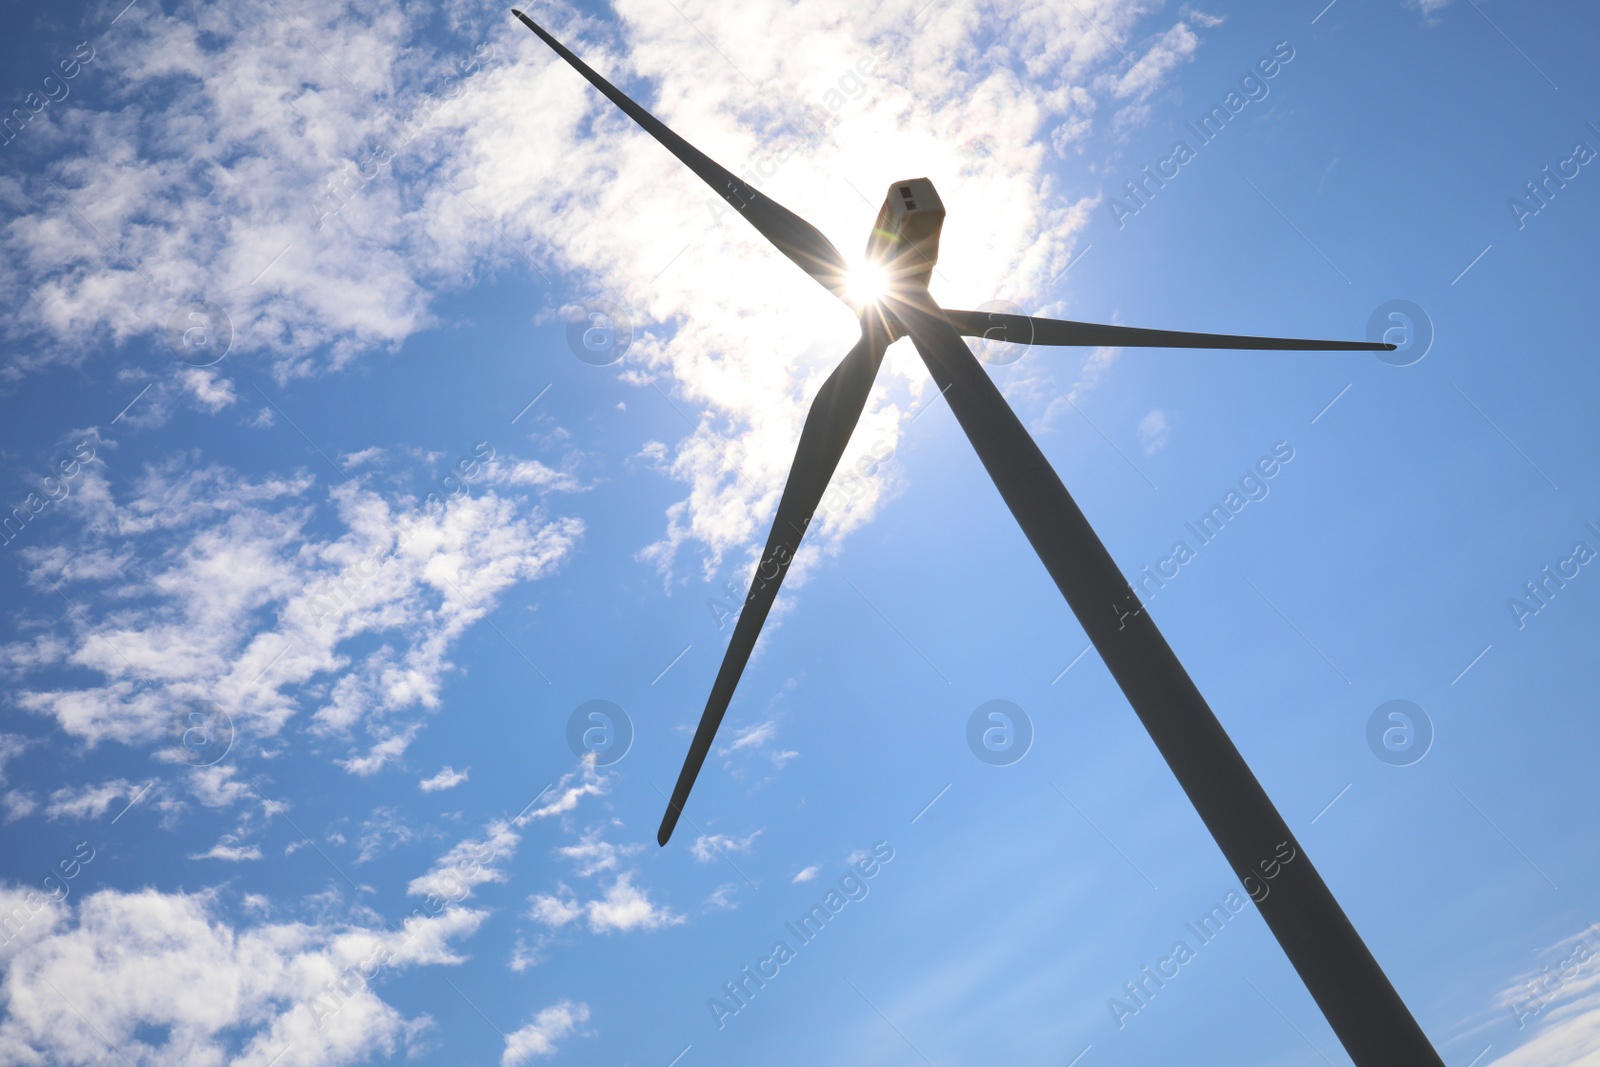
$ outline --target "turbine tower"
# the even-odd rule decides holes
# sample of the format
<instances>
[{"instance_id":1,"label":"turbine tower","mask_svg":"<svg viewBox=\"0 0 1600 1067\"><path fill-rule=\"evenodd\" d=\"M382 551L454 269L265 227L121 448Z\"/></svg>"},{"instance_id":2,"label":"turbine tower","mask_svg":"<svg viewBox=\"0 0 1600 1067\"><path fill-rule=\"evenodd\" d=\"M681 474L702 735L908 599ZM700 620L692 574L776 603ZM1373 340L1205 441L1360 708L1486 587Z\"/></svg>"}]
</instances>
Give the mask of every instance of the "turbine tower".
<instances>
[{"instance_id":1,"label":"turbine tower","mask_svg":"<svg viewBox=\"0 0 1600 1067\"><path fill-rule=\"evenodd\" d=\"M1005 502L1241 882L1265 872L1291 847L1294 861L1278 864L1273 890L1256 906L1357 1067L1444 1067L1439 1057L1054 470L962 338L977 337L1034 345L1303 350L1390 350L1390 344L1188 333L939 308L927 291L945 211L931 180L918 178L892 184L869 236L867 269L881 276L881 296L861 293L843 256L818 229L719 166L603 78L521 11L512 12L564 60L729 203L781 253L852 308L861 323L861 338L822 386L806 418L769 538L658 833L664 847L675 827L776 595L864 407L887 345L909 336Z\"/></svg>"}]
</instances>

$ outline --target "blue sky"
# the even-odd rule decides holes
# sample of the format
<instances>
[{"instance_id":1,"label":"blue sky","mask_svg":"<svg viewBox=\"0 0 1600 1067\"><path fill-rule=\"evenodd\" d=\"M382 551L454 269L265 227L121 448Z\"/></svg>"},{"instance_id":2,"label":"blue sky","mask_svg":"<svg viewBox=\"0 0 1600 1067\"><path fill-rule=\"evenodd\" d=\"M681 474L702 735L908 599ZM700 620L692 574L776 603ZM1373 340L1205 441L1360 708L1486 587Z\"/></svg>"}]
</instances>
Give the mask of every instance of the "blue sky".
<instances>
[{"instance_id":1,"label":"blue sky","mask_svg":"<svg viewBox=\"0 0 1600 1067\"><path fill-rule=\"evenodd\" d=\"M672 844L653 835L731 629L725 610L756 562L810 397L855 337L855 323L498 7L274 4L237 10L139 0L30 13L1 44L14 117L0 152L4 373L0 378L5 724L0 731L0 1060L25 1064L724 1063L738 1062L1343 1064L1348 1060L1009 516L907 342L890 350L826 515L797 562ZM1592 845L1600 486L1593 457L1593 319L1581 297L1599 216L1600 84L1582 44L1600 30L1587 7L1450 0L1181 6L1102 0L1069 3L720 5L634 1L529 12L697 145L856 252L890 181L927 175L949 209L934 297L954 308L996 299L1067 318L1186 330L1408 340L1400 355L1113 350L988 353L991 372L1129 576L1190 551L1148 602L1154 617L1447 1063L1455 1067L1600 1062L1600 868ZM969 719L996 699L1022 709L1033 737L1021 759L995 766L968 747ZM595 757L568 745L571 718L595 700L621 708L632 745ZM629 322L629 342L597 355L569 344L569 321L605 306ZM1191 155L1139 204L1124 191L1183 141ZM1188 528L1236 488L1245 502L1205 544ZM1126 992L1182 942L1189 958L1144 998ZM1188 129L1234 92L1236 114L1206 143ZM824 930L806 941L785 925L833 904ZM1217 905L1226 921L1206 940L1190 929Z\"/></svg>"}]
</instances>

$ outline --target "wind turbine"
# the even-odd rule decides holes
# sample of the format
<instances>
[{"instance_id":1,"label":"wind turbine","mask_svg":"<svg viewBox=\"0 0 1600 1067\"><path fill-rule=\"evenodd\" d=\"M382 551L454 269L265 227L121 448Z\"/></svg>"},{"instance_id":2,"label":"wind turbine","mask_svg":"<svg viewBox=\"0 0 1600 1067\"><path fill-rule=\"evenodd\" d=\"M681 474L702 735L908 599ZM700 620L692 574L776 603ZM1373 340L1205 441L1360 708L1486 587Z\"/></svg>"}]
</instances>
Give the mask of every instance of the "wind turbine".
<instances>
[{"instance_id":1,"label":"wind turbine","mask_svg":"<svg viewBox=\"0 0 1600 1067\"><path fill-rule=\"evenodd\" d=\"M780 586L856 425L888 344L909 335L1002 497L1241 882L1277 868L1272 890L1256 906L1357 1067L1444 1067L1439 1057L1051 466L961 337L966 336L1040 345L1303 350L1392 350L1391 344L1188 333L939 308L927 291L945 211L931 180L918 178L892 184L868 239L866 265L856 272L818 229L742 181L680 137L592 69L521 11L513 14L588 81L727 201L779 251L858 313L862 336L819 390L804 426L766 547L659 830L658 843L668 842ZM1292 861L1279 863L1285 847L1294 849Z\"/></svg>"}]
</instances>

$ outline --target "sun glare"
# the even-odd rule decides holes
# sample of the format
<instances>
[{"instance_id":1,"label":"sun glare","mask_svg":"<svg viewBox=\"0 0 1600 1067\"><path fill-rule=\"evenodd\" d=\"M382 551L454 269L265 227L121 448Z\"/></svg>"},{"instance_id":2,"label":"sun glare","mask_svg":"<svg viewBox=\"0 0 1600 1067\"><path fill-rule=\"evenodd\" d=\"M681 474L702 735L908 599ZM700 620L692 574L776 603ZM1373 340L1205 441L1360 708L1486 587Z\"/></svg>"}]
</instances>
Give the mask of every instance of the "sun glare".
<instances>
[{"instance_id":1,"label":"sun glare","mask_svg":"<svg viewBox=\"0 0 1600 1067\"><path fill-rule=\"evenodd\" d=\"M888 275L882 265L871 261L863 261L852 266L846 276L845 281L846 292L852 301L861 306L876 304L888 293Z\"/></svg>"}]
</instances>

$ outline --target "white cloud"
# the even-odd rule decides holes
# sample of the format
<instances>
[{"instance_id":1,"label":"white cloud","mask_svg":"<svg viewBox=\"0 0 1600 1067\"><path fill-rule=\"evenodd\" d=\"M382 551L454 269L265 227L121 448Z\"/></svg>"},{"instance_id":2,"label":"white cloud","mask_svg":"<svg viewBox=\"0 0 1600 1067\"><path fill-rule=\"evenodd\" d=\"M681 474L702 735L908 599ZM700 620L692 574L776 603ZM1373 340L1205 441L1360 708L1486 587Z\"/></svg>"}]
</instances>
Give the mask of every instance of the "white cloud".
<instances>
[{"instance_id":1,"label":"white cloud","mask_svg":"<svg viewBox=\"0 0 1600 1067\"><path fill-rule=\"evenodd\" d=\"M563 886L558 886L557 895L541 894L530 898L528 917L547 926L558 927L563 926L579 918L583 913L583 908L575 899L570 890Z\"/></svg>"},{"instance_id":2,"label":"white cloud","mask_svg":"<svg viewBox=\"0 0 1600 1067\"><path fill-rule=\"evenodd\" d=\"M391 948L390 966L420 965L461 965L469 958L454 952L451 941L471 937L489 915L488 911L451 906L434 915L426 916L410 915L402 923L401 930L389 935L386 943Z\"/></svg>"},{"instance_id":3,"label":"white cloud","mask_svg":"<svg viewBox=\"0 0 1600 1067\"><path fill-rule=\"evenodd\" d=\"M39 169L40 182L0 185L19 222L0 237L0 286L21 310L3 325L17 372L161 332L170 314L198 295L224 304L233 324L233 361L270 361L280 378L315 373L398 343L434 323L437 296L500 270L578 278L581 292L626 293L637 339L618 370L635 385L661 384L696 424L661 460L685 495L665 513L666 531L641 557L669 573L684 548L699 546L709 568L761 541L810 399L855 334L850 315L759 241L668 154L631 127L579 77L496 8L466 3L458 25L495 42L477 55L468 40L433 49L397 10L305 6L264 24L242 8L197 6L173 15L137 6L119 21L119 47L96 58L109 96L100 110L85 101L55 118L58 158ZM880 187L909 172L934 175L950 213L935 290L951 306L971 306L999 295L1038 305L1086 224L1087 204L1064 199L1041 146L1080 143L1094 125L1096 92L1126 103L1148 98L1195 49L1199 13L1157 34L1129 67L1123 60L1148 5L1125 0L1080 7L999 0L983 8L984 35L972 33L972 9L907 0L699 8L691 26L668 6L625 0L604 37L575 22L552 27L598 68L641 90L645 104L732 170L768 173L763 190L816 223L851 254L864 241ZM905 406L929 387L921 363L900 345L887 361L854 447L896 441ZM818 528L824 548L872 514L882 498L885 474ZM571 475L530 461L505 467L510 483L555 488ZM821 144L796 144L803 115L824 117ZM772 336L807 339L773 357ZM366 153L382 141L395 158L371 160Z\"/></svg>"},{"instance_id":4,"label":"white cloud","mask_svg":"<svg viewBox=\"0 0 1600 1067\"><path fill-rule=\"evenodd\" d=\"M1064 391L1051 380L1041 379L1025 379L1013 383L1007 390L1008 399L1020 393L1045 400L1044 410L1031 426L1035 433L1043 433L1052 428L1060 418L1065 418L1080 401L1103 381L1122 354L1122 348L1100 347L1092 350L1083 360L1071 385Z\"/></svg>"},{"instance_id":5,"label":"white cloud","mask_svg":"<svg viewBox=\"0 0 1600 1067\"><path fill-rule=\"evenodd\" d=\"M527 460L507 462L497 458L484 463L481 474L474 482L494 486L531 486L556 491L573 492L584 488L572 472L554 469L536 460Z\"/></svg>"},{"instance_id":6,"label":"white cloud","mask_svg":"<svg viewBox=\"0 0 1600 1067\"><path fill-rule=\"evenodd\" d=\"M381 727L375 729L384 736L370 748L366 755L335 761L351 774L364 777L373 775L402 756L421 729L421 723L411 723L397 730Z\"/></svg>"},{"instance_id":7,"label":"white cloud","mask_svg":"<svg viewBox=\"0 0 1600 1067\"><path fill-rule=\"evenodd\" d=\"M403 816L396 808L379 806L363 823L357 842L358 848L357 863L364 863L415 839L416 834L404 820Z\"/></svg>"},{"instance_id":8,"label":"white cloud","mask_svg":"<svg viewBox=\"0 0 1600 1067\"><path fill-rule=\"evenodd\" d=\"M597 771L592 755L583 760L578 770L566 774L552 787L535 798L534 804L548 795L550 800L536 808L531 805L513 820L513 824L520 827L533 820L568 813L576 809L579 802L584 796L605 794L607 787L607 779Z\"/></svg>"},{"instance_id":9,"label":"white cloud","mask_svg":"<svg viewBox=\"0 0 1600 1067\"><path fill-rule=\"evenodd\" d=\"M32 739L20 734L6 733L0 733L0 784L4 784L6 780L5 769L8 764L22 754L33 743Z\"/></svg>"},{"instance_id":10,"label":"white cloud","mask_svg":"<svg viewBox=\"0 0 1600 1067\"><path fill-rule=\"evenodd\" d=\"M1153 409L1142 418L1138 424L1138 433L1143 450L1146 455L1153 455L1164 447L1170 441L1170 425L1165 412L1160 409Z\"/></svg>"},{"instance_id":11,"label":"white cloud","mask_svg":"<svg viewBox=\"0 0 1600 1067\"><path fill-rule=\"evenodd\" d=\"M558 1051L556 1043L572 1034L588 1020L590 1012L586 1004L564 1000L540 1011L530 1023L505 1036L506 1046L501 1059L501 1067L515 1067L531 1058L549 1056Z\"/></svg>"},{"instance_id":12,"label":"white cloud","mask_svg":"<svg viewBox=\"0 0 1600 1067\"><path fill-rule=\"evenodd\" d=\"M341 455L340 460L340 466L346 470L352 470L362 465L382 458L385 453L384 449L376 446Z\"/></svg>"},{"instance_id":13,"label":"white cloud","mask_svg":"<svg viewBox=\"0 0 1600 1067\"><path fill-rule=\"evenodd\" d=\"M432 792L450 789L468 780L470 768L465 768L459 772L454 770L451 766L447 765L434 775L419 782L419 788L424 792Z\"/></svg>"},{"instance_id":14,"label":"white cloud","mask_svg":"<svg viewBox=\"0 0 1600 1067\"><path fill-rule=\"evenodd\" d=\"M180 377L184 386L202 407L214 414L238 401L231 381L220 377L214 371L198 368L190 368L183 371Z\"/></svg>"},{"instance_id":15,"label":"white cloud","mask_svg":"<svg viewBox=\"0 0 1600 1067\"><path fill-rule=\"evenodd\" d=\"M521 973L539 964L542 960L538 946L529 946L523 938L519 937L514 945L508 961L508 967L515 973Z\"/></svg>"},{"instance_id":16,"label":"white cloud","mask_svg":"<svg viewBox=\"0 0 1600 1067\"><path fill-rule=\"evenodd\" d=\"M1084 394L1098 386L1122 354L1122 349L1111 347L1101 347L1095 349L1086 357L1074 382L1067 392L1067 397L1074 402L1082 398Z\"/></svg>"},{"instance_id":17,"label":"white cloud","mask_svg":"<svg viewBox=\"0 0 1600 1067\"><path fill-rule=\"evenodd\" d=\"M717 887L704 903L708 906L723 909L732 910L738 907L736 898L739 888L738 883L725 883Z\"/></svg>"},{"instance_id":18,"label":"white cloud","mask_svg":"<svg viewBox=\"0 0 1600 1067\"><path fill-rule=\"evenodd\" d=\"M1488 1063L1485 1067L1548 1067L1559 1064L1568 1067L1593 1067L1600 1062L1600 993L1592 993L1587 997L1571 1003L1563 1011L1552 1014L1546 1022L1533 1029L1525 1043L1511 1052Z\"/></svg>"},{"instance_id":19,"label":"white cloud","mask_svg":"<svg viewBox=\"0 0 1600 1067\"><path fill-rule=\"evenodd\" d=\"M695 859L701 862L708 863L730 853L736 854L750 852L757 837L764 832L764 827L741 838L721 834L699 835L691 847L691 852Z\"/></svg>"},{"instance_id":20,"label":"white cloud","mask_svg":"<svg viewBox=\"0 0 1600 1067\"><path fill-rule=\"evenodd\" d=\"M1108 78L1114 96L1139 102L1145 100L1158 88L1164 84L1174 69L1191 58L1196 50L1199 42L1191 27L1185 21L1179 21L1153 42L1149 48L1122 73ZM1218 20L1213 20L1208 16L1201 16L1195 20L1203 25L1216 25Z\"/></svg>"},{"instance_id":21,"label":"white cloud","mask_svg":"<svg viewBox=\"0 0 1600 1067\"><path fill-rule=\"evenodd\" d=\"M573 861L579 877L589 877L601 872L616 869L623 858L641 851L641 845L616 845L600 839L597 833L585 834L581 842L576 845L557 847L556 852L562 858Z\"/></svg>"},{"instance_id":22,"label":"white cloud","mask_svg":"<svg viewBox=\"0 0 1600 1067\"><path fill-rule=\"evenodd\" d=\"M655 929L684 922L683 916L650 900L648 891L633 884L634 872L623 872L596 898L581 901L570 887L559 883L554 894L540 894L529 898L528 918L550 927L563 927L584 917L590 931L595 933L624 932Z\"/></svg>"},{"instance_id":23,"label":"white cloud","mask_svg":"<svg viewBox=\"0 0 1600 1067\"><path fill-rule=\"evenodd\" d=\"M820 865L809 865L797 873L792 880L792 884L796 884L806 882L814 879L821 869Z\"/></svg>"},{"instance_id":24,"label":"white cloud","mask_svg":"<svg viewBox=\"0 0 1600 1067\"><path fill-rule=\"evenodd\" d=\"M734 739L724 752L735 751L750 747L762 745L776 734L777 725L775 720L768 720L743 729L736 732Z\"/></svg>"},{"instance_id":25,"label":"white cloud","mask_svg":"<svg viewBox=\"0 0 1600 1067\"><path fill-rule=\"evenodd\" d=\"M262 858L262 852L258 846L250 845L240 845L234 834L225 835L205 853L191 855L190 859L217 859L232 862L254 861Z\"/></svg>"},{"instance_id":26,"label":"white cloud","mask_svg":"<svg viewBox=\"0 0 1600 1067\"><path fill-rule=\"evenodd\" d=\"M256 792L249 784L235 780L239 769L235 763L190 768L183 778L189 790L204 806L212 808L226 808L247 797L257 796Z\"/></svg>"},{"instance_id":27,"label":"white cloud","mask_svg":"<svg viewBox=\"0 0 1600 1067\"><path fill-rule=\"evenodd\" d=\"M326 995L346 970L371 957L373 947L388 946L393 968L440 960L437 937L468 935L477 925L472 916L438 916L407 932L297 922L236 926L216 917L213 896L101 890L80 899L75 912L67 905L47 904L0 953L7 961L0 994L6 1009L0 1021L0 1061L11 1063L110 1063L103 1041L117 1047L131 1063L227 1063L264 1067L290 1046L296 1055L285 1062L339 1065L366 1061L376 1053L393 1056L411 1044L430 1023L426 1016L408 1018L378 997L367 983L350 984L342 1006ZM0 913L25 905L25 891L0 886ZM79 1012L94 1020L94 1030L84 1026Z\"/></svg>"},{"instance_id":28,"label":"white cloud","mask_svg":"<svg viewBox=\"0 0 1600 1067\"><path fill-rule=\"evenodd\" d=\"M6 646L2 653L24 677L16 700L24 709L52 717L62 730L93 745L110 739L130 744L170 743L176 727L203 711L260 745L296 715L307 715L314 735L348 741L362 727L370 742L337 762L352 774L371 775L399 760L440 701L454 643L515 584L552 574L577 545L583 525L488 490L451 497L432 511L347 483L320 493L311 475L254 480L220 467L177 461L147 469L127 486L113 486L98 458L80 474L80 489L57 506L75 511L77 533L54 545L23 550L35 583L56 583L79 609L51 622L53 640ZM212 766L200 772L193 785L205 805L231 803L245 788L225 778L234 772ZM62 666L92 673L98 680L69 689L31 688L26 675ZM99 558L130 550L148 563L135 571ZM342 527L327 535L313 518L330 507ZM347 651L350 641L376 637L360 655Z\"/></svg>"},{"instance_id":29,"label":"white cloud","mask_svg":"<svg viewBox=\"0 0 1600 1067\"><path fill-rule=\"evenodd\" d=\"M770 719L738 730L729 744L717 750L719 756L729 756L740 751L761 752L780 770L800 754L795 750L769 750L767 746L776 737L778 726L776 719Z\"/></svg>"},{"instance_id":30,"label":"white cloud","mask_svg":"<svg viewBox=\"0 0 1600 1067\"><path fill-rule=\"evenodd\" d=\"M1540 952L1541 965L1513 979L1496 998L1495 1014L1505 1010L1518 1024L1518 1031L1527 1034L1522 1045L1491 1062L1487 1067L1544 1067L1551 1064L1590 1065L1600 1063L1600 924L1586 928Z\"/></svg>"},{"instance_id":31,"label":"white cloud","mask_svg":"<svg viewBox=\"0 0 1600 1067\"><path fill-rule=\"evenodd\" d=\"M124 798L131 799L145 786L119 778L96 785L77 788L63 787L52 792L45 810L47 818L98 818L104 815L113 803Z\"/></svg>"},{"instance_id":32,"label":"white cloud","mask_svg":"<svg viewBox=\"0 0 1600 1067\"><path fill-rule=\"evenodd\" d=\"M371 133L371 116L393 110L418 89L418 71L401 69L407 26L399 12L292 5L294 14L262 23L230 9L191 5L179 15L135 6L118 21L118 48L102 50L93 62L109 95L104 112L81 105L55 117L69 154L53 168L57 194L41 184L33 216L9 234L1 281L8 287L36 284L39 295L9 333L51 339L30 362L71 357L71 331L82 331L82 344L120 344L136 334L162 332L169 315L202 296L222 304L233 323L233 355L274 349L280 373L291 373L323 345L337 364L362 347L392 344L429 321L419 281L388 239L364 239L356 226L318 228L310 197L356 155L356 142ZM392 211L389 231L404 217L392 182L376 182L360 198L369 209ZM13 181L5 197L20 206L28 197Z\"/></svg>"},{"instance_id":33,"label":"white cloud","mask_svg":"<svg viewBox=\"0 0 1600 1067\"><path fill-rule=\"evenodd\" d=\"M565 775L514 818L494 820L485 826L482 836L462 840L437 859L428 872L409 882L407 892L415 896L429 896L459 902L470 896L476 886L489 882L505 882L508 876L496 863L513 858L522 838L520 831L531 821L571 813L583 796L604 794L608 780L597 771L591 759L583 762L578 769ZM581 844L574 847L574 857L581 865L602 857L600 851L587 852ZM533 805L548 796L549 800L539 807Z\"/></svg>"},{"instance_id":34,"label":"white cloud","mask_svg":"<svg viewBox=\"0 0 1600 1067\"><path fill-rule=\"evenodd\" d=\"M407 893L417 896L431 896L458 902L467 898L476 886L488 882L505 882L507 877L504 871L493 865L498 861L513 858L521 838L506 820L497 820L485 826L483 838L462 840L438 859L427 873L412 880L408 885Z\"/></svg>"},{"instance_id":35,"label":"white cloud","mask_svg":"<svg viewBox=\"0 0 1600 1067\"><path fill-rule=\"evenodd\" d=\"M25 817L37 810L38 802L31 794L21 790L9 790L0 796L0 807L4 807L5 815L5 821L9 823Z\"/></svg>"},{"instance_id":36,"label":"white cloud","mask_svg":"<svg viewBox=\"0 0 1600 1067\"><path fill-rule=\"evenodd\" d=\"M585 909L590 929L597 933L613 931L626 932L638 929L649 930L685 922L684 918L667 908L655 905L649 898L648 892L632 884L632 871L619 876L600 899L586 902Z\"/></svg>"},{"instance_id":37,"label":"white cloud","mask_svg":"<svg viewBox=\"0 0 1600 1067\"><path fill-rule=\"evenodd\" d=\"M52 935L69 916L69 909L47 892L41 892L38 887L0 882L0 963L9 966L10 959L25 952L31 945ZM4 986L0 984L0 996L4 991ZM0 1033L4 1023L0 1022Z\"/></svg>"}]
</instances>

